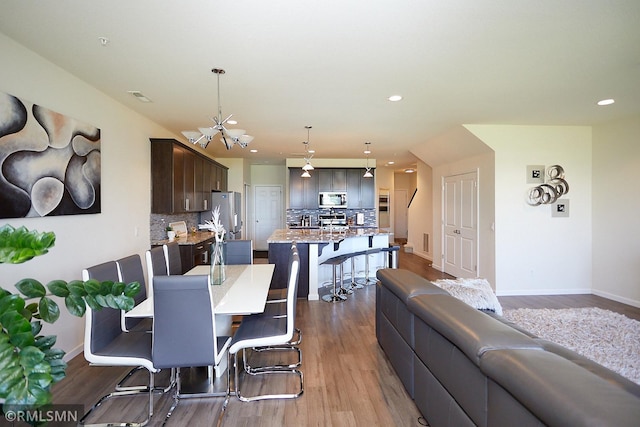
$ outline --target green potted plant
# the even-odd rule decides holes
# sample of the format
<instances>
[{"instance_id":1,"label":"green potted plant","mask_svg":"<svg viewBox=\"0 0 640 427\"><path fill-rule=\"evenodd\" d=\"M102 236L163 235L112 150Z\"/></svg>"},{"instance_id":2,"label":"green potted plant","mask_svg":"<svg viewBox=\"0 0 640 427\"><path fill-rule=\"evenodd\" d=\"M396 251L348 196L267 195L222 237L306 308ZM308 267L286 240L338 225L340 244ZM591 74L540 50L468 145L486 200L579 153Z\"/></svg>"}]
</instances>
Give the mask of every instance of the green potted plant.
<instances>
[{"instance_id":1,"label":"green potted plant","mask_svg":"<svg viewBox=\"0 0 640 427\"><path fill-rule=\"evenodd\" d=\"M76 280L68 282L61 280L53 280L44 285L35 279L25 278L14 285L20 294L11 293L0 286L0 399L4 411L37 408L52 403L51 386L65 377L66 363L63 359L65 352L55 348L56 336L41 336L42 322L53 323L59 318L60 310L52 296L64 299L66 309L73 315L80 317L84 315L87 305L96 310L106 307L129 310L134 306L133 297L139 292L141 285L137 282L127 284L116 282L91 280L85 281ZM30 231L24 227L16 228L4 224L0 229L0 263L16 264L25 262L37 256L44 255L55 243L55 233Z\"/></svg>"}]
</instances>

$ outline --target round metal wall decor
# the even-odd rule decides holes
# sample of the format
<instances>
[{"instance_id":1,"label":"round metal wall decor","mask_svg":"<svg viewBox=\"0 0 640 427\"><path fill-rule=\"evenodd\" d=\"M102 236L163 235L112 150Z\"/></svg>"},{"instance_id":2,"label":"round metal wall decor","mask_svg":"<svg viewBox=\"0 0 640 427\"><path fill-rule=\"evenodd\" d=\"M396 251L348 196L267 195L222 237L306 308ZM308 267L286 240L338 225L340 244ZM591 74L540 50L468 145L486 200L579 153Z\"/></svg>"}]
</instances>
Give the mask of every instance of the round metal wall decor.
<instances>
[{"instance_id":1,"label":"round metal wall decor","mask_svg":"<svg viewBox=\"0 0 640 427\"><path fill-rule=\"evenodd\" d=\"M543 204L554 204L558 198L569 193L569 184L564 178L564 169L559 165L553 165L547 168L546 174L548 179L546 183L530 188L527 194L526 200L529 205L536 206Z\"/></svg>"}]
</instances>

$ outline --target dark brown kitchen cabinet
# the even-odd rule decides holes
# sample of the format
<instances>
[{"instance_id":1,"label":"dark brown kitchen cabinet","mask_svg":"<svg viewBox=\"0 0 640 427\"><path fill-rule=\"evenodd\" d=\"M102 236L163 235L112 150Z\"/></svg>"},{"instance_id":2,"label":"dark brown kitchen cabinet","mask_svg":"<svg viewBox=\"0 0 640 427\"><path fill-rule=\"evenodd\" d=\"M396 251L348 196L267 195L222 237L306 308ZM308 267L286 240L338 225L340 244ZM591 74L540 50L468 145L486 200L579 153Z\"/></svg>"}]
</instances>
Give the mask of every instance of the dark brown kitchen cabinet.
<instances>
[{"instance_id":1,"label":"dark brown kitchen cabinet","mask_svg":"<svg viewBox=\"0 0 640 427\"><path fill-rule=\"evenodd\" d=\"M301 178L301 168L290 168L289 177L289 207L293 209L318 209L318 174L312 173L310 178Z\"/></svg>"},{"instance_id":2,"label":"dark brown kitchen cabinet","mask_svg":"<svg viewBox=\"0 0 640 427\"><path fill-rule=\"evenodd\" d=\"M226 191L227 185L227 168L172 139L155 139L151 138L151 175L152 213L176 213L205 211L211 209L208 205L209 194L212 190L221 191Z\"/></svg>"},{"instance_id":3,"label":"dark brown kitchen cabinet","mask_svg":"<svg viewBox=\"0 0 640 427\"><path fill-rule=\"evenodd\" d=\"M183 273L190 270L197 265L205 265L210 263L210 257L211 245L213 242L213 238L195 244L189 245L180 245L181 260L183 271Z\"/></svg>"}]
</instances>

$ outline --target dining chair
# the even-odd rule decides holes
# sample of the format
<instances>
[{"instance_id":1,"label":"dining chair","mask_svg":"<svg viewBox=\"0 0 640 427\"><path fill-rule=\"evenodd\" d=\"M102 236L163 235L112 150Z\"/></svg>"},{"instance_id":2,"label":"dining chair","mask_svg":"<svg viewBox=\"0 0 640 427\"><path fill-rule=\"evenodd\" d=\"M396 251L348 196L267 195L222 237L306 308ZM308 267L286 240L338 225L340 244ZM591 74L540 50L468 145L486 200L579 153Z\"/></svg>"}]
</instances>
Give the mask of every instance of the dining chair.
<instances>
[{"instance_id":1,"label":"dining chair","mask_svg":"<svg viewBox=\"0 0 640 427\"><path fill-rule=\"evenodd\" d=\"M167 271L168 275L179 275L183 274L180 252L179 244L176 242L170 242L163 245L163 251L167 267Z\"/></svg>"},{"instance_id":2,"label":"dining chair","mask_svg":"<svg viewBox=\"0 0 640 427\"><path fill-rule=\"evenodd\" d=\"M224 260L227 265L244 264L253 264L253 251L252 240L227 240L224 245Z\"/></svg>"},{"instance_id":3,"label":"dining chair","mask_svg":"<svg viewBox=\"0 0 640 427\"><path fill-rule=\"evenodd\" d=\"M148 370L149 374L148 385L116 389L110 393L100 398L83 416L78 424L88 426L98 426L107 424L89 424L85 422L92 412L110 398L136 395L144 393L148 393L148 414L146 420L142 422L107 423L111 425L144 426L149 422L153 414L154 373L160 371L152 364L152 334L132 334L123 331L121 327L121 310L105 307L95 311L88 305L85 315L84 357L91 365L108 366L123 366L142 367ZM115 261L109 261L83 270L83 280L95 279L101 281L119 281L118 268Z\"/></svg>"},{"instance_id":4,"label":"dining chair","mask_svg":"<svg viewBox=\"0 0 640 427\"><path fill-rule=\"evenodd\" d=\"M235 395L242 401L247 402L268 399L289 399L296 398L302 395L304 390L303 372L296 368L292 368L288 365L282 366L253 368L249 370L244 370L244 375L261 375L291 373L299 378L299 390L294 393L270 394L265 394L250 396L242 395L238 362L238 352L256 347L283 346L296 351L300 362L302 356L301 349L287 346L295 334L295 318L299 269L299 256L295 243L291 247L288 271L288 286L286 315L273 317L266 314L258 314L245 317L230 343L228 355L229 367L227 374L227 397L223 405L222 415L228 403L231 392L231 369L234 368Z\"/></svg>"},{"instance_id":5,"label":"dining chair","mask_svg":"<svg viewBox=\"0 0 640 427\"><path fill-rule=\"evenodd\" d=\"M134 297L135 305L139 304L147 298L147 287L141 257L137 253L129 256L116 260L120 282L127 283L137 282L141 284L140 292ZM122 316L122 329L125 331L140 332L151 332L152 328L152 318L126 318L123 311Z\"/></svg>"},{"instance_id":6,"label":"dining chair","mask_svg":"<svg viewBox=\"0 0 640 427\"><path fill-rule=\"evenodd\" d=\"M153 289L154 321L152 355L155 368L176 368L176 384L173 403L164 421L166 423L182 398L181 389L180 368L186 367L217 366L222 361L231 341L230 336L217 336L212 296L209 275L174 275L172 276L155 276ZM189 397L214 396L213 392L201 395L189 393ZM225 396L226 392L218 395Z\"/></svg>"},{"instance_id":7,"label":"dining chair","mask_svg":"<svg viewBox=\"0 0 640 427\"><path fill-rule=\"evenodd\" d=\"M148 293L153 296L153 291L152 289L154 281L153 280L155 276L166 276L168 272L166 260L164 253L164 248L161 246L156 246L146 251L145 256L147 267L148 282L149 288Z\"/></svg>"}]
</instances>

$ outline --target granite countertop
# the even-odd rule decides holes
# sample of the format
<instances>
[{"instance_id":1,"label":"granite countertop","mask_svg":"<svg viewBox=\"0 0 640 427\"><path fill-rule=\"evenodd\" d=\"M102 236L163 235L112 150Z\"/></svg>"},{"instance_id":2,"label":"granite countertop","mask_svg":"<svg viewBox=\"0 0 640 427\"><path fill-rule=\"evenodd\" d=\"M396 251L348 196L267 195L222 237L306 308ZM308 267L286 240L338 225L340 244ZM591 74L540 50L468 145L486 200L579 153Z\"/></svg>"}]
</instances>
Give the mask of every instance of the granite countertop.
<instances>
[{"instance_id":1,"label":"granite countertop","mask_svg":"<svg viewBox=\"0 0 640 427\"><path fill-rule=\"evenodd\" d=\"M180 245L195 245L214 237L214 233L207 231L198 231L195 233L187 233L176 237L173 241L178 243ZM150 242L152 246L162 245L170 242L167 238L162 240L154 240Z\"/></svg>"},{"instance_id":2,"label":"granite countertop","mask_svg":"<svg viewBox=\"0 0 640 427\"><path fill-rule=\"evenodd\" d=\"M325 230L317 229L276 229L273 233L267 240L268 243L289 243L293 242L304 243L325 243L338 242L347 238L358 237L364 237L382 235L387 235L390 233L374 228L358 228L356 229L350 229L342 231L335 231L331 233Z\"/></svg>"}]
</instances>

